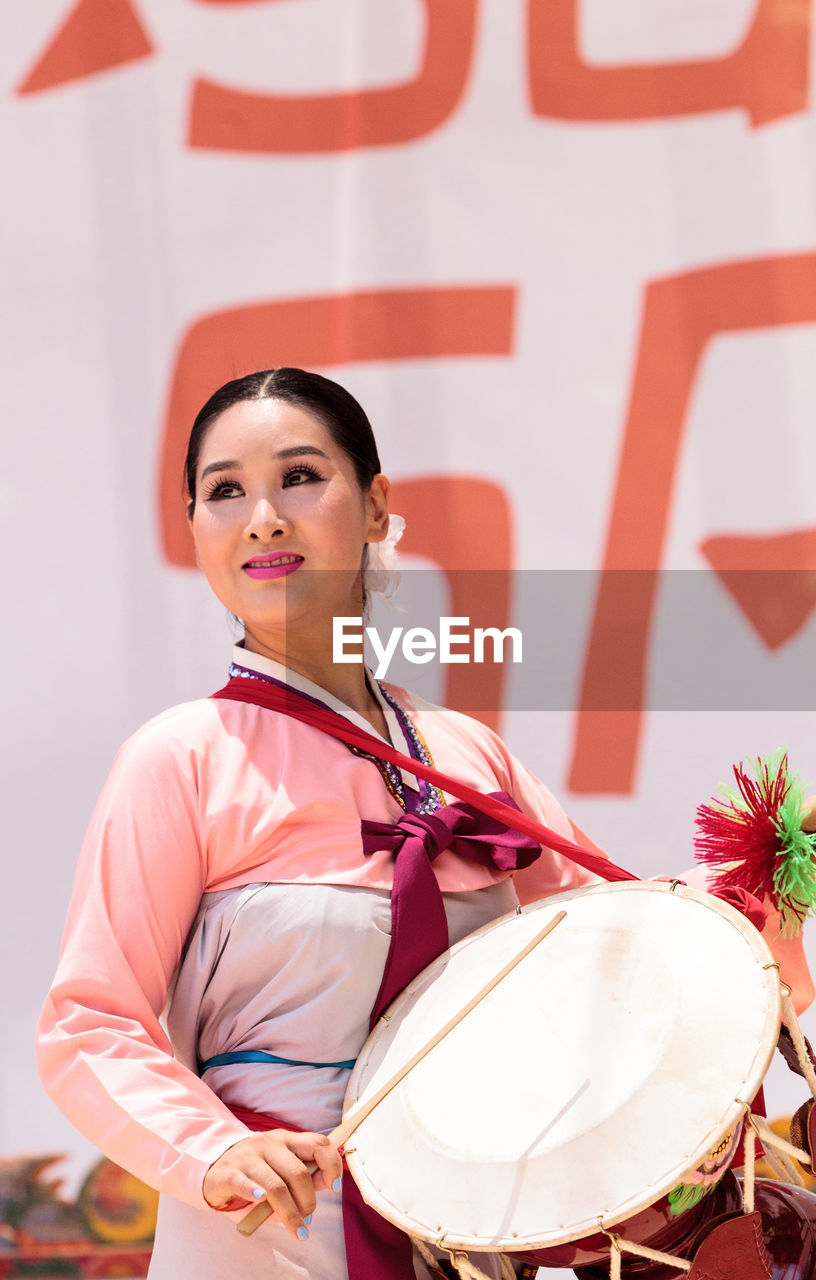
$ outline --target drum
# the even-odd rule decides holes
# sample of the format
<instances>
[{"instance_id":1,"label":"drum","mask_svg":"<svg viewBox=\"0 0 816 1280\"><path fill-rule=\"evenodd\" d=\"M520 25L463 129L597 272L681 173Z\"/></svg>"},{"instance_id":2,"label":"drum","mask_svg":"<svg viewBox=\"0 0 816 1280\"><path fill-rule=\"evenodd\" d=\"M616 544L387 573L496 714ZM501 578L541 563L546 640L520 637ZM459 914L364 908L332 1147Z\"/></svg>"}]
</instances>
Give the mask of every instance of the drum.
<instances>
[{"instance_id":1,"label":"drum","mask_svg":"<svg viewBox=\"0 0 816 1280\"><path fill-rule=\"evenodd\" d=\"M609 1258L607 1230L641 1242L659 1236L662 1249L692 1236L704 1200L732 1212L739 1198L733 1178L714 1193L734 1156L746 1110L762 1083L778 1039L782 1011L778 968L760 934L732 907L700 891L653 881L596 885L522 908L470 935L422 972L395 1001L367 1040L350 1080L343 1114L363 1103L561 909L565 918L406 1075L360 1124L346 1148L347 1164L367 1203L410 1235L442 1249L531 1253L540 1265L581 1265Z\"/></svg>"}]
</instances>

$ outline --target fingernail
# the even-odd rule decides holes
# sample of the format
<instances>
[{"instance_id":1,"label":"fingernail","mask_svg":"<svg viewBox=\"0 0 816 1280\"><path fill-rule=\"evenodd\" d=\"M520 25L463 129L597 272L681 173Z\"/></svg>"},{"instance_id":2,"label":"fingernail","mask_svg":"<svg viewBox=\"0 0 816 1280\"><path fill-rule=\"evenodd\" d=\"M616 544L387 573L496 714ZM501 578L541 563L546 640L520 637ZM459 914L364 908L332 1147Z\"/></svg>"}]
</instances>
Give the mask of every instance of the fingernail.
<instances>
[{"instance_id":1,"label":"fingernail","mask_svg":"<svg viewBox=\"0 0 816 1280\"><path fill-rule=\"evenodd\" d=\"M340 1192L342 1185L342 1180L340 1176L339 1176L334 1179L332 1186L332 1190L335 1192Z\"/></svg>"},{"instance_id":2,"label":"fingernail","mask_svg":"<svg viewBox=\"0 0 816 1280\"><path fill-rule=\"evenodd\" d=\"M308 1239L309 1233L305 1226L300 1226L297 1230L297 1236L300 1240L304 1240Z\"/></svg>"},{"instance_id":3,"label":"fingernail","mask_svg":"<svg viewBox=\"0 0 816 1280\"><path fill-rule=\"evenodd\" d=\"M255 1187L252 1193L253 1197L258 1200L264 1198L265 1193L261 1187Z\"/></svg>"},{"instance_id":4,"label":"fingernail","mask_svg":"<svg viewBox=\"0 0 816 1280\"><path fill-rule=\"evenodd\" d=\"M304 1217L304 1223L308 1226L311 1224L313 1215L310 1213Z\"/></svg>"}]
</instances>

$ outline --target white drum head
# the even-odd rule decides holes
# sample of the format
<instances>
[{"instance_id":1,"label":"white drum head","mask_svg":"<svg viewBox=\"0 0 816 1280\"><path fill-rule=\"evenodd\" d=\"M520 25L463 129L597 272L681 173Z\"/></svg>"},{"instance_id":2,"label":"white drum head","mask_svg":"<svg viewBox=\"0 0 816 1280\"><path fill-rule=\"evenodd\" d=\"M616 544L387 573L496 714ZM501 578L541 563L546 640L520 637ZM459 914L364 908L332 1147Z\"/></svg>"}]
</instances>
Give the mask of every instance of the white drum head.
<instances>
[{"instance_id":1,"label":"white drum head","mask_svg":"<svg viewBox=\"0 0 816 1280\"><path fill-rule=\"evenodd\" d=\"M567 1242L622 1221L671 1191L737 1123L762 1082L777 1041L781 1015L778 972L760 934L735 910L702 892L651 882L630 882L562 894L481 928L434 962L400 995L367 1041L350 1079L344 1112L374 1092L562 908L567 916L375 1109L348 1141L348 1165L365 1198L377 1211L409 1233L450 1247L519 1250Z\"/></svg>"}]
</instances>

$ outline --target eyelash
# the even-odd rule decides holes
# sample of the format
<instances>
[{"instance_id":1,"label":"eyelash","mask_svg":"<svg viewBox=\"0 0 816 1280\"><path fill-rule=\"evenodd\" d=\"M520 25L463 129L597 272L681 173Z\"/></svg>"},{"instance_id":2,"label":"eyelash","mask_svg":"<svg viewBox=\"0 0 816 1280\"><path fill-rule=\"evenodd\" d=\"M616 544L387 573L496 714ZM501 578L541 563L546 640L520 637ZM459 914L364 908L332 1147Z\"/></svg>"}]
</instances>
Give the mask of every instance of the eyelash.
<instances>
[{"instance_id":1,"label":"eyelash","mask_svg":"<svg viewBox=\"0 0 816 1280\"><path fill-rule=\"evenodd\" d=\"M216 500L223 496L223 491L230 489L241 489L239 483L223 478L216 478L206 486L204 494L204 501ZM288 488L287 483L292 476L305 473L312 479L320 481L324 478L316 468L307 463L301 463L287 469L283 477L283 485Z\"/></svg>"},{"instance_id":2,"label":"eyelash","mask_svg":"<svg viewBox=\"0 0 816 1280\"><path fill-rule=\"evenodd\" d=\"M322 481L323 477L314 466L305 463L301 463L289 468L284 474L283 481L285 485L288 479L293 475L301 473L306 473L310 478Z\"/></svg>"},{"instance_id":3,"label":"eyelash","mask_svg":"<svg viewBox=\"0 0 816 1280\"><path fill-rule=\"evenodd\" d=\"M222 491L226 489L237 489L241 487L235 482L223 478L219 479L215 479L206 486L204 494L204 500L208 501L222 496Z\"/></svg>"}]
</instances>

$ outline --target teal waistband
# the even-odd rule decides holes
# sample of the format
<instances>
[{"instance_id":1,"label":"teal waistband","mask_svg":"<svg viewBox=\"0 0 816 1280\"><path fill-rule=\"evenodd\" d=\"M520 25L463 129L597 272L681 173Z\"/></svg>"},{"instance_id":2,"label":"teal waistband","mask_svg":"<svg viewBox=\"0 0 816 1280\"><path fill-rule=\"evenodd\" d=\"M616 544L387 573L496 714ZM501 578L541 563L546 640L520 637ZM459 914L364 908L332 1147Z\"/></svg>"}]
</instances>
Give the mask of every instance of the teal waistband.
<instances>
[{"instance_id":1,"label":"teal waistband","mask_svg":"<svg viewBox=\"0 0 816 1280\"><path fill-rule=\"evenodd\" d=\"M218 1054L208 1059L200 1065L200 1075L212 1067L235 1064L252 1063L273 1063L297 1066L324 1067L332 1067L350 1069L355 1065L356 1059L334 1062L323 1062L319 1063L288 1059L262 1051L249 1050Z\"/></svg>"}]
</instances>

